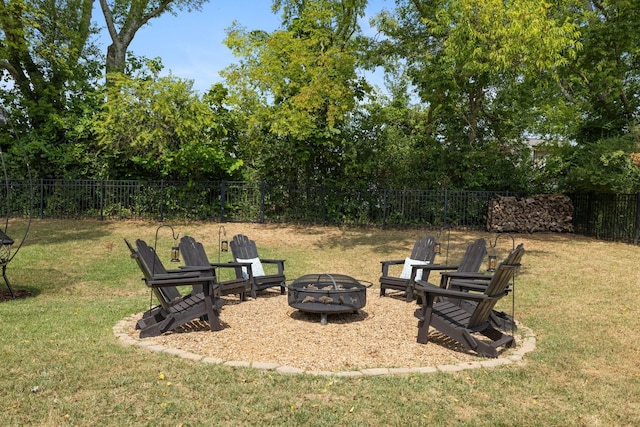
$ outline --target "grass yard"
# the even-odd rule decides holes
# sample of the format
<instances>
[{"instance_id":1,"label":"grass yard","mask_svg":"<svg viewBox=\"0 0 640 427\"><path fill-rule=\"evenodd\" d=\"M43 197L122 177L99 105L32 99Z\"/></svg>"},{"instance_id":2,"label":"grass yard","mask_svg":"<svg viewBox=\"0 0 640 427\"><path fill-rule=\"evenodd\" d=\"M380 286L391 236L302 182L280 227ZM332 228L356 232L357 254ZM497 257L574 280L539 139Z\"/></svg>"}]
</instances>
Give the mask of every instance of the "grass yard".
<instances>
[{"instance_id":1,"label":"grass yard","mask_svg":"<svg viewBox=\"0 0 640 427\"><path fill-rule=\"evenodd\" d=\"M302 375L283 375L267 371L210 365L121 345L111 330L120 320L149 306L149 293L140 280L141 274L122 240L140 238L153 245L157 224L141 222L59 221L34 221L28 239L6 271L15 289L32 291L34 297L0 302L0 342L2 369L0 373L0 411L4 425L110 425L199 426L222 425L328 425L619 426L640 426L640 292L639 247L593 240L581 236L553 234L515 235L515 243L523 242L526 250L516 284L516 318L536 333L537 347L521 363L497 368L417 375L349 378ZM228 239L241 232L256 240L262 257L286 259L286 277L294 278L305 273L330 270L377 283L381 260L407 257L415 241L429 230L340 229L333 227L313 227L224 223ZM211 261L218 261L219 224L186 223L172 225L180 235L189 234L205 244ZM458 262L467 244L477 237L492 237L483 232L451 232L448 261ZM159 229L158 253L168 255L172 240L169 228ZM511 239L500 237L497 247L503 257L511 247ZM395 319L414 329L417 322L413 319ZM222 253L221 260L231 260L230 253Z\"/></svg>"}]
</instances>

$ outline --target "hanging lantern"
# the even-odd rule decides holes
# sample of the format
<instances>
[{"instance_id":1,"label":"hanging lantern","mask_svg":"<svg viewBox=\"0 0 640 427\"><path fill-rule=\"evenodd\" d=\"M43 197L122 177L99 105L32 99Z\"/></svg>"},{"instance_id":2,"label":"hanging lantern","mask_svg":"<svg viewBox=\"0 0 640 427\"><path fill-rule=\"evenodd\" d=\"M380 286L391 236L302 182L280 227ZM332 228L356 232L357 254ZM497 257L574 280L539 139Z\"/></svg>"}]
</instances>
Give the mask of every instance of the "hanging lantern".
<instances>
[{"instance_id":1,"label":"hanging lantern","mask_svg":"<svg viewBox=\"0 0 640 427\"><path fill-rule=\"evenodd\" d=\"M492 244L489 240L488 257L488 265L487 272L495 272L497 268L497 258L496 247L498 239L504 234L497 234ZM506 236L510 238L512 242L512 251L515 247L515 242L514 237L510 234L506 233Z\"/></svg>"},{"instance_id":2,"label":"hanging lantern","mask_svg":"<svg viewBox=\"0 0 640 427\"><path fill-rule=\"evenodd\" d=\"M171 262L175 263L180 262L179 255L179 247L177 246L172 246L171 251Z\"/></svg>"},{"instance_id":3,"label":"hanging lantern","mask_svg":"<svg viewBox=\"0 0 640 427\"><path fill-rule=\"evenodd\" d=\"M10 259L11 252L11 248L15 241L9 237L4 231L0 230L0 265L8 263Z\"/></svg>"},{"instance_id":4,"label":"hanging lantern","mask_svg":"<svg viewBox=\"0 0 640 427\"><path fill-rule=\"evenodd\" d=\"M157 252L156 248L157 250L158 233L161 228L165 227L171 229L173 239L175 243L171 248L170 256L171 256L170 261L174 263L180 262L179 255L179 246L177 245L177 241L179 237L175 232L172 226L167 224L162 224L157 227L155 235L154 252L158 253Z\"/></svg>"},{"instance_id":5,"label":"hanging lantern","mask_svg":"<svg viewBox=\"0 0 640 427\"><path fill-rule=\"evenodd\" d=\"M493 255L488 255L488 266L487 271L490 272L495 272L497 267L497 257L494 253Z\"/></svg>"}]
</instances>

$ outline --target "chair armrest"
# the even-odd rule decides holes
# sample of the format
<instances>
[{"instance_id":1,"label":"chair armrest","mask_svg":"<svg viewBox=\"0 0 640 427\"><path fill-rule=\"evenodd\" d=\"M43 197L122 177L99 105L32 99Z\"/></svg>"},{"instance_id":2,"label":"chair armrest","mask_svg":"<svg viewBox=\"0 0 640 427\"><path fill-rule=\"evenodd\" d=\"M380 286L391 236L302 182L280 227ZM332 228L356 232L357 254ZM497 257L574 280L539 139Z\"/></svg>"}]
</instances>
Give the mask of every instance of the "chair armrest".
<instances>
[{"instance_id":1,"label":"chair armrest","mask_svg":"<svg viewBox=\"0 0 640 427\"><path fill-rule=\"evenodd\" d=\"M422 269L439 270L455 270L460 267L456 265L431 264L421 267ZM446 272L442 272L441 274L446 274Z\"/></svg>"},{"instance_id":2,"label":"chair armrest","mask_svg":"<svg viewBox=\"0 0 640 427\"><path fill-rule=\"evenodd\" d=\"M177 269L173 269L167 270L167 273L172 274L176 274L176 273L180 274L184 272L184 270L185 266L181 266Z\"/></svg>"},{"instance_id":3,"label":"chair armrest","mask_svg":"<svg viewBox=\"0 0 640 427\"><path fill-rule=\"evenodd\" d=\"M391 265L400 264L404 264L405 260L403 259L401 260L392 260L380 261L382 265L386 264Z\"/></svg>"},{"instance_id":4,"label":"chair armrest","mask_svg":"<svg viewBox=\"0 0 640 427\"><path fill-rule=\"evenodd\" d=\"M472 281L462 280L456 280L450 282L449 289L464 289L468 291L474 291L483 292L487 289L489 282ZM506 293L510 291L509 285L506 289Z\"/></svg>"},{"instance_id":5,"label":"chair armrest","mask_svg":"<svg viewBox=\"0 0 640 427\"><path fill-rule=\"evenodd\" d=\"M492 276L484 273L476 272L468 272L448 271L440 272L441 276L440 287L443 288L448 288L451 286L449 282L458 281L459 279L463 279L467 281L471 281L476 280L479 282L485 281L487 282L491 280Z\"/></svg>"},{"instance_id":6,"label":"chair armrest","mask_svg":"<svg viewBox=\"0 0 640 427\"><path fill-rule=\"evenodd\" d=\"M231 268L244 267L251 266L251 263L226 262L222 262L218 263L210 263L210 268L214 269L217 268Z\"/></svg>"},{"instance_id":7,"label":"chair armrest","mask_svg":"<svg viewBox=\"0 0 640 427\"><path fill-rule=\"evenodd\" d=\"M493 276L488 274L477 272L464 272L450 271L448 272L443 272L440 274L448 277L452 279L458 278L462 279L483 280L490 280Z\"/></svg>"},{"instance_id":8,"label":"chair armrest","mask_svg":"<svg viewBox=\"0 0 640 427\"><path fill-rule=\"evenodd\" d=\"M427 265L420 265L412 266L415 272L417 268L423 270L422 278L424 281L428 281L431 271L442 271L446 270L457 269L457 266L437 264L429 264ZM414 272L411 276L412 280L416 277Z\"/></svg>"},{"instance_id":9,"label":"chair armrest","mask_svg":"<svg viewBox=\"0 0 640 427\"><path fill-rule=\"evenodd\" d=\"M481 301L493 298L483 294L472 294L462 291L456 291L442 288L421 280L417 280L415 286L415 291L421 295L431 295L438 296L461 299L477 301ZM425 297L422 301L426 301Z\"/></svg>"},{"instance_id":10,"label":"chair armrest","mask_svg":"<svg viewBox=\"0 0 640 427\"><path fill-rule=\"evenodd\" d=\"M270 264L282 263L282 264L287 260L277 259L266 259L260 258L260 261L263 263L272 263Z\"/></svg>"},{"instance_id":11,"label":"chair armrest","mask_svg":"<svg viewBox=\"0 0 640 427\"><path fill-rule=\"evenodd\" d=\"M204 277L200 276L194 277L185 277L157 278L155 277L150 280L145 280L148 286L155 287L183 286L196 285L207 284L215 282L213 277Z\"/></svg>"},{"instance_id":12,"label":"chair armrest","mask_svg":"<svg viewBox=\"0 0 640 427\"><path fill-rule=\"evenodd\" d=\"M152 280L172 280L184 278L196 278L200 277L200 271L185 271L185 272L178 270L164 274L153 274Z\"/></svg>"},{"instance_id":13,"label":"chair armrest","mask_svg":"<svg viewBox=\"0 0 640 427\"><path fill-rule=\"evenodd\" d=\"M215 268L208 266L181 266L180 268L180 272L190 273L193 272L197 272L199 273L212 271Z\"/></svg>"},{"instance_id":14,"label":"chair armrest","mask_svg":"<svg viewBox=\"0 0 640 427\"><path fill-rule=\"evenodd\" d=\"M396 265L404 264L405 260L403 259L401 260L391 260L381 261L382 276L387 276L389 275L388 270L389 270L389 266Z\"/></svg>"},{"instance_id":15,"label":"chair armrest","mask_svg":"<svg viewBox=\"0 0 640 427\"><path fill-rule=\"evenodd\" d=\"M284 274L284 264L285 260L277 259L264 259L260 258L260 262L264 264L268 264L277 265L278 273L279 274Z\"/></svg>"},{"instance_id":16,"label":"chair armrest","mask_svg":"<svg viewBox=\"0 0 640 427\"><path fill-rule=\"evenodd\" d=\"M245 279L251 281L253 281L252 263L240 262L229 262L225 264L227 264L232 267L235 268L236 274L236 278L241 279ZM242 267L245 267L248 277L246 278L243 276L242 271Z\"/></svg>"}]
</instances>

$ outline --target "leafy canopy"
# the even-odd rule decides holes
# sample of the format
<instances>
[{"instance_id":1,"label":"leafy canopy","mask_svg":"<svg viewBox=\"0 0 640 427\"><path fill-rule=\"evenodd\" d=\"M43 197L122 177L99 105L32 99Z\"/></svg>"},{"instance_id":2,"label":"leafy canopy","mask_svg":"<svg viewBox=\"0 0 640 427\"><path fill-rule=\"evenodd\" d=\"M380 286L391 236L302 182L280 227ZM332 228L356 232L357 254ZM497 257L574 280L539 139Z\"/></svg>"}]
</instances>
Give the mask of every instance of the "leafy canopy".
<instances>
[{"instance_id":1,"label":"leafy canopy","mask_svg":"<svg viewBox=\"0 0 640 427\"><path fill-rule=\"evenodd\" d=\"M118 175L139 178L167 178L188 180L217 179L227 179L235 175L243 162L234 156L226 134L234 127L232 116L222 107L226 93L220 86L215 86L202 98L194 92L191 82L171 76L159 77L160 67L152 65L151 74L132 78L114 73L114 85L107 88L107 98L102 109L94 121L100 151L110 164L107 170L121 170Z\"/></svg>"}]
</instances>

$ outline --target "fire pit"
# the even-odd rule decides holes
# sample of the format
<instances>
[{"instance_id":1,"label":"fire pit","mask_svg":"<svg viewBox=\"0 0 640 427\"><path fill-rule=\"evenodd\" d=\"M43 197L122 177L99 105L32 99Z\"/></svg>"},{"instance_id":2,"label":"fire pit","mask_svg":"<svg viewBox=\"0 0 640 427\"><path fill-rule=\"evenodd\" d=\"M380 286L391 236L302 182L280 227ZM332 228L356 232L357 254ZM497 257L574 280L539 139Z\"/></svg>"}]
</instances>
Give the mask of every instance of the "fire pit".
<instances>
[{"instance_id":1,"label":"fire pit","mask_svg":"<svg viewBox=\"0 0 640 427\"><path fill-rule=\"evenodd\" d=\"M327 314L334 314L351 312L356 313L366 304L366 290L371 284L367 286L352 277L340 274L328 274L310 274L302 276L292 282L288 287L288 304L292 307L304 312L317 313L321 314L321 325L327 325Z\"/></svg>"}]
</instances>

